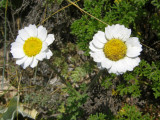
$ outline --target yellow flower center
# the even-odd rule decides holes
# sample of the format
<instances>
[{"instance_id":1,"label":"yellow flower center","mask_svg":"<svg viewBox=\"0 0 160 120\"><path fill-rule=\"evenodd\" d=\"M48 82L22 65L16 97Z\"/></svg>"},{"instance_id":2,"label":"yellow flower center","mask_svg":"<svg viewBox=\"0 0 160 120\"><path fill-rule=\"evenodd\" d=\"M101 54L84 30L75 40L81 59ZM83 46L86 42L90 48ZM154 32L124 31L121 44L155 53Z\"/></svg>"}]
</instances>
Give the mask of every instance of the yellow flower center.
<instances>
[{"instance_id":1,"label":"yellow flower center","mask_svg":"<svg viewBox=\"0 0 160 120\"><path fill-rule=\"evenodd\" d=\"M26 56L27 55L29 57L35 56L35 55L39 54L40 50L41 52L42 46L42 42L39 38L33 37L29 37L31 38L28 38L25 42L23 46L23 50Z\"/></svg>"},{"instance_id":2,"label":"yellow flower center","mask_svg":"<svg viewBox=\"0 0 160 120\"><path fill-rule=\"evenodd\" d=\"M111 39L111 40L107 42L104 46L103 50L106 57L111 60L113 61L117 61L125 57L127 49L127 47L123 41L118 39Z\"/></svg>"}]
</instances>

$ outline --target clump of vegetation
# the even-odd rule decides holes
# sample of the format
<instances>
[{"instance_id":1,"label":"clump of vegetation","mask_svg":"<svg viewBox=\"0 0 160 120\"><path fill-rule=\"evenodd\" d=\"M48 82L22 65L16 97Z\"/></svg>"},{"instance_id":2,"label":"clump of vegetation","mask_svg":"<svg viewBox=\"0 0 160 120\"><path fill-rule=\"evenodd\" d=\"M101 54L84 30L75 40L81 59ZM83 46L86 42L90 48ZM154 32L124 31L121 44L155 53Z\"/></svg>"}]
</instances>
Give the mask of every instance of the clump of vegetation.
<instances>
[{"instance_id":1,"label":"clump of vegetation","mask_svg":"<svg viewBox=\"0 0 160 120\"><path fill-rule=\"evenodd\" d=\"M136 106L132 106L125 104L123 108L122 106L122 108L118 113L116 117L117 120L152 120L151 116L148 114L142 115L142 111L141 113Z\"/></svg>"},{"instance_id":2,"label":"clump of vegetation","mask_svg":"<svg viewBox=\"0 0 160 120\"><path fill-rule=\"evenodd\" d=\"M120 84L117 86L117 90L121 96L128 94L130 94L134 97L140 97L141 95L141 86L144 85L152 88L155 99L156 98L160 97L160 90L158 86L159 86L160 80L159 82L160 78L160 71L158 67L157 69L158 65L158 64L156 65L153 61L151 65L145 61L143 59L140 63L139 67L138 67L131 73L125 73L123 77L124 77L124 82Z\"/></svg>"}]
</instances>

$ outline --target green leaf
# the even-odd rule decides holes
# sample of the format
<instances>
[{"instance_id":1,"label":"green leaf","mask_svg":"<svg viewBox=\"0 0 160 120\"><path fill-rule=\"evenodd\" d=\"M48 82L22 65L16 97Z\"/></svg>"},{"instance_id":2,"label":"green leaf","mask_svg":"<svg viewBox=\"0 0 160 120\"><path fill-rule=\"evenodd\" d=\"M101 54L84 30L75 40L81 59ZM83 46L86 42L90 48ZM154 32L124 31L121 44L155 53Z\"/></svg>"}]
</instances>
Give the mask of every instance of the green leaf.
<instances>
[{"instance_id":1,"label":"green leaf","mask_svg":"<svg viewBox=\"0 0 160 120\"><path fill-rule=\"evenodd\" d=\"M10 101L8 105L8 107L6 111L1 115L0 119L1 119L4 120L2 119L7 120L13 120L17 110L17 97L13 97Z\"/></svg>"}]
</instances>

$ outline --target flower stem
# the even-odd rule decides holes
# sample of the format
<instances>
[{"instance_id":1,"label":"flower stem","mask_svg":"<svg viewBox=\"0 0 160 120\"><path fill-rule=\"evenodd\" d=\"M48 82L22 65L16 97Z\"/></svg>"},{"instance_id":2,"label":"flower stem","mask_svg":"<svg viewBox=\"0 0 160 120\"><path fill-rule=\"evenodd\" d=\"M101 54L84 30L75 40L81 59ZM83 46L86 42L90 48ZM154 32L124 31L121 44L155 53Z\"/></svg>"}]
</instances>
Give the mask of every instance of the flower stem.
<instances>
[{"instance_id":1,"label":"flower stem","mask_svg":"<svg viewBox=\"0 0 160 120\"><path fill-rule=\"evenodd\" d=\"M37 70L38 68L37 65L34 71L34 82L36 82Z\"/></svg>"},{"instance_id":2,"label":"flower stem","mask_svg":"<svg viewBox=\"0 0 160 120\"><path fill-rule=\"evenodd\" d=\"M80 93L75 90L72 86L60 73L61 72L58 72L57 68L55 68L57 67L52 64L49 64L51 63L47 61L49 60L44 60L49 67L57 74L65 85L77 95L77 97L81 96Z\"/></svg>"},{"instance_id":3,"label":"flower stem","mask_svg":"<svg viewBox=\"0 0 160 120\"><path fill-rule=\"evenodd\" d=\"M3 91L3 86L5 74L6 58L6 46L7 32L7 28L6 24L7 20L7 12L8 0L6 0L5 14L5 27L4 25L5 29L5 33L4 40L5 38L4 43L4 60L3 67L2 80L2 84L1 85Z\"/></svg>"},{"instance_id":4,"label":"flower stem","mask_svg":"<svg viewBox=\"0 0 160 120\"><path fill-rule=\"evenodd\" d=\"M94 76L93 80L91 80L91 82L88 86L84 92L85 93L91 89L93 85L96 81L97 80L98 80L103 71L104 70L101 70L98 72L99 73Z\"/></svg>"}]
</instances>

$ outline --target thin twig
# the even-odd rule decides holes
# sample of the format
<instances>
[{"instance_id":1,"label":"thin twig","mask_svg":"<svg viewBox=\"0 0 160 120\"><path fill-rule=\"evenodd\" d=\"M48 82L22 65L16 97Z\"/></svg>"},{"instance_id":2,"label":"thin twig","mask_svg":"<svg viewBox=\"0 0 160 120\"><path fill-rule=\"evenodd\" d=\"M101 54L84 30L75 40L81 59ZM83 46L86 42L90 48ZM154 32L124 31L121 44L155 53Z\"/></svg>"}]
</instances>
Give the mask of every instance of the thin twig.
<instances>
[{"instance_id":1,"label":"thin twig","mask_svg":"<svg viewBox=\"0 0 160 120\"><path fill-rule=\"evenodd\" d=\"M97 18L84 10L77 5L73 2L69 0L66 0L76 7L81 11L95 19L104 24L108 26L108 24Z\"/></svg>"},{"instance_id":2,"label":"thin twig","mask_svg":"<svg viewBox=\"0 0 160 120\"><path fill-rule=\"evenodd\" d=\"M148 46L141 42L141 44L147 48L152 49L153 51L157 51L156 50Z\"/></svg>"},{"instance_id":3,"label":"thin twig","mask_svg":"<svg viewBox=\"0 0 160 120\"><path fill-rule=\"evenodd\" d=\"M6 20L7 22L7 12L8 0L6 2L5 15L5 27L4 25L5 29L5 33L4 38L5 36L4 40L5 38L4 45L4 59L3 68L2 79L2 83L1 86L3 90L3 86L5 73L6 59L6 46L7 32L6 22L7 24Z\"/></svg>"},{"instance_id":4,"label":"thin twig","mask_svg":"<svg viewBox=\"0 0 160 120\"><path fill-rule=\"evenodd\" d=\"M58 10L45 19L39 24L37 26L41 25L42 24L47 20L54 15L59 12L72 5L73 4L70 4ZM75 3L81 0L78 0L73 3Z\"/></svg>"},{"instance_id":5,"label":"thin twig","mask_svg":"<svg viewBox=\"0 0 160 120\"><path fill-rule=\"evenodd\" d=\"M8 26L13 40L14 40L14 36L10 25L10 23L7 19Z\"/></svg>"}]
</instances>

